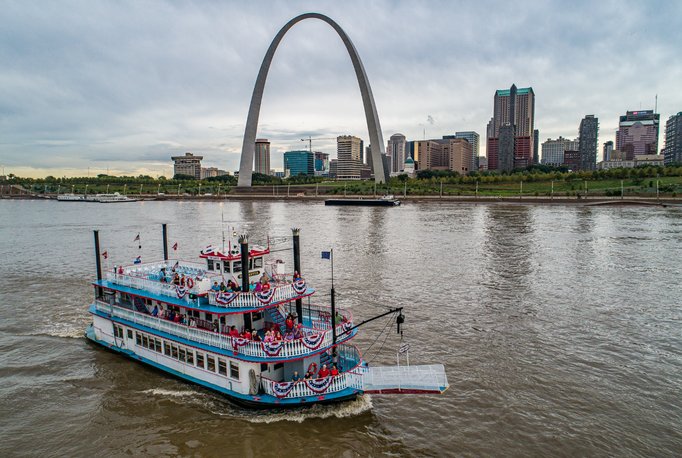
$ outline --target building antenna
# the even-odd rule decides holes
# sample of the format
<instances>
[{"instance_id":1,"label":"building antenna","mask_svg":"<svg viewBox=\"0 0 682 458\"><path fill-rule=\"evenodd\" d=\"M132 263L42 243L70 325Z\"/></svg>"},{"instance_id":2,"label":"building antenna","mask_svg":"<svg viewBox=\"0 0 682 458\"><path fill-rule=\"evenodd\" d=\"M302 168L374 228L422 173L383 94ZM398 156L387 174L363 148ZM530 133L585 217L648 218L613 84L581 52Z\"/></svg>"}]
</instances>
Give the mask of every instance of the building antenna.
<instances>
[{"instance_id":1,"label":"building antenna","mask_svg":"<svg viewBox=\"0 0 682 458\"><path fill-rule=\"evenodd\" d=\"M221 221L222 241L222 252L225 253L225 240L224 221L224 210L221 209Z\"/></svg>"},{"instance_id":2,"label":"building antenna","mask_svg":"<svg viewBox=\"0 0 682 458\"><path fill-rule=\"evenodd\" d=\"M656 93L655 98L655 105L654 114L658 113L657 112L657 103L658 97Z\"/></svg>"}]
</instances>

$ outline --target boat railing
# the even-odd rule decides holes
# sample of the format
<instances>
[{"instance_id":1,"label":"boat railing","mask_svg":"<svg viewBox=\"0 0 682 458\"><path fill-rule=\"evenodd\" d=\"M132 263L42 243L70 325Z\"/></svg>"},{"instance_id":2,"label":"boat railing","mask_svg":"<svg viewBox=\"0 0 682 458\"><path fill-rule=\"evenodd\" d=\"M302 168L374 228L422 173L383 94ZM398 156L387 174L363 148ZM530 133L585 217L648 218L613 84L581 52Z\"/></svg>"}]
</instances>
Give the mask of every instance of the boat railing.
<instances>
[{"instance_id":1,"label":"boat railing","mask_svg":"<svg viewBox=\"0 0 682 458\"><path fill-rule=\"evenodd\" d=\"M239 337L234 337L189 326L105 303L100 301L95 301L95 307L98 312L103 313L157 330L200 343L231 351L246 356L265 359L279 359L304 357L331 346L333 338L330 331L312 332L299 339L285 340L274 342L263 342L253 341ZM347 336L338 342L341 342L351 336Z\"/></svg>"},{"instance_id":2,"label":"boat railing","mask_svg":"<svg viewBox=\"0 0 682 458\"><path fill-rule=\"evenodd\" d=\"M308 289L302 292L296 290L293 284L282 284L284 285L274 286L271 294L248 292L242 292L228 293L213 291L209 291L208 296L209 304L221 307L248 308L261 308L275 303L293 300L304 296L308 291Z\"/></svg>"},{"instance_id":3,"label":"boat railing","mask_svg":"<svg viewBox=\"0 0 682 458\"><path fill-rule=\"evenodd\" d=\"M317 304L309 304L303 306L303 318L304 322L310 322L310 327L317 329L331 329L331 307ZM336 312L340 318L337 322L337 333L343 331L345 327L344 324L353 321L353 316L350 310L337 307ZM280 307L280 311L285 318L289 313L293 313L296 311L295 307L291 302Z\"/></svg>"},{"instance_id":4,"label":"boat railing","mask_svg":"<svg viewBox=\"0 0 682 458\"><path fill-rule=\"evenodd\" d=\"M172 297L189 303L194 302L189 296L193 289L185 288L169 283L165 283L139 276L134 276L108 272L105 278L110 282L118 285L146 291L154 294Z\"/></svg>"},{"instance_id":5,"label":"boat railing","mask_svg":"<svg viewBox=\"0 0 682 458\"><path fill-rule=\"evenodd\" d=\"M338 392L350 388L361 390L363 389L363 383L362 378L364 374L363 369L358 360L358 365L348 371L342 372L339 375L309 380L300 380L293 382L278 382L262 376L261 379L261 386L266 393L281 399L287 399L304 397L319 396L323 394ZM355 347L348 346L349 350ZM355 354L359 355L356 349Z\"/></svg>"}]
</instances>

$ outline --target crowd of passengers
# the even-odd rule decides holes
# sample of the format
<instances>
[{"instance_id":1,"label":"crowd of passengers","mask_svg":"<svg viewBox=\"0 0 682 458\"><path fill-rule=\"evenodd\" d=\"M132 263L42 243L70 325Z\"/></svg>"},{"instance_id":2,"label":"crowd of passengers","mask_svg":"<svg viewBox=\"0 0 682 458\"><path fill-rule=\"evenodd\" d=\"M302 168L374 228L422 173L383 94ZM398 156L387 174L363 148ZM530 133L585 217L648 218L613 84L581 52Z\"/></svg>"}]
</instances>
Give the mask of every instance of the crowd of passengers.
<instances>
[{"instance_id":1,"label":"crowd of passengers","mask_svg":"<svg viewBox=\"0 0 682 458\"><path fill-rule=\"evenodd\" d=\"M290 341L304 337L303 326L301 323L296 324L294 315L290 313L285 320L284 325L285 329L281 329L281 326L277 323L267 323L261 335L258 330L254 329L245 328L240 332L234 324L228 328L227 326L222 326L222 333L220 324L217 319L212 322L203 322L209 324L210 328L213 332L225 334L237 338L242 338L257 342L271 342ZM199 327L195 318L179 312L171 308L167 310L160 309L156 304L151 312L151 316L160 318L191 327ZM338 320L347 320L343 316L337 315Z\"/></svg>"},{"instance_id":2,"label":"crowd of passengers","mask_svg":"<svg viewBox=\"0 0 682 458\"><path fill-rule=\"evenodd\" d=\"M298 371L294 371L291 381L296 382L303 380L317 379L324 378L331 376L336 376L340 374L339 370L336 365L337 364L332 364L330 368L324 363L317 373L316 373L314 368L312 367L307 371L303 377L299 375Z\"/></svg>"}]
</instances>

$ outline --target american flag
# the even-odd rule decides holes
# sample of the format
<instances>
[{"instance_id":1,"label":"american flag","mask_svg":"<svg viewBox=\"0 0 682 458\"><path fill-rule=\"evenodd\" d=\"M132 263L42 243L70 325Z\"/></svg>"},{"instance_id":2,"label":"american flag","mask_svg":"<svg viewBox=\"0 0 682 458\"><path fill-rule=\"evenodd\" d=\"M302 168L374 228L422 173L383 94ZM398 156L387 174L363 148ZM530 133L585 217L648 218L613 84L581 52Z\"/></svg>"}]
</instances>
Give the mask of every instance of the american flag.
<instances>
[{"instance_id":1,"label":"american flag","mask_svg":"<svg viewBox=\"0 0 682 458\"><path fill-rule=\"evenodd\" d=\"M138 233L136 237L135 236L134 241L140 241L140 234Z\"/></svg>"},{"instance_id":2,"label":"american flag","mask_svg":"<svg viewBox=\"0 0 682 458\"><path fill-rule=\"evenodd\" d=\"M109 252L106 251L102 252L102 257L105 259L109 258L108 257L108 253Z\"/></svg>"},{"instance_id":3,"label":"american flag","mask_svg":"<svg viewBox=\"0 0 682 458\"><path fill-rule=\"evenodd\" d=\"M177 251L178 245L177 241L172 247L174 251Z\"/></svg>"}]
</instances>

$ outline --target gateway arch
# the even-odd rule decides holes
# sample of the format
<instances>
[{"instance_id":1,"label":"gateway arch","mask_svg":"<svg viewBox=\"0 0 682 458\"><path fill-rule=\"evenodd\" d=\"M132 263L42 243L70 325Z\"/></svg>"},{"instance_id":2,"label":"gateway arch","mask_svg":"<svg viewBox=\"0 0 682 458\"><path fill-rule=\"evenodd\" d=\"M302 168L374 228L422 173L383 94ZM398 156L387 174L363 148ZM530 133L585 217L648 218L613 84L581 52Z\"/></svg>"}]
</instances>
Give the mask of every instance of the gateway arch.
<instances>
[{"instance_id":1,"label":"gateway arch","mask_svg":"<svg viewBox=\"0 0 682 458\"><path fill-rule=\"evenodd\" d=\"M338 33L350 56L356 75L360 89L370 138L373 170L377 183L384 183L386 179L383 161L384 147L380 124L373 96L365 70L356 49L348 36L339 25L327 16L316 13L306 13L293 18L278 32L268 49L260 68L251 99L246 125L243 142L238 181L238 187L251 187L254 162L255 143L260 109L267 75L273 58L278 46L286 33L296 24L306 19L318 19L327 23Z\"/></svg>"}]
</instances>

